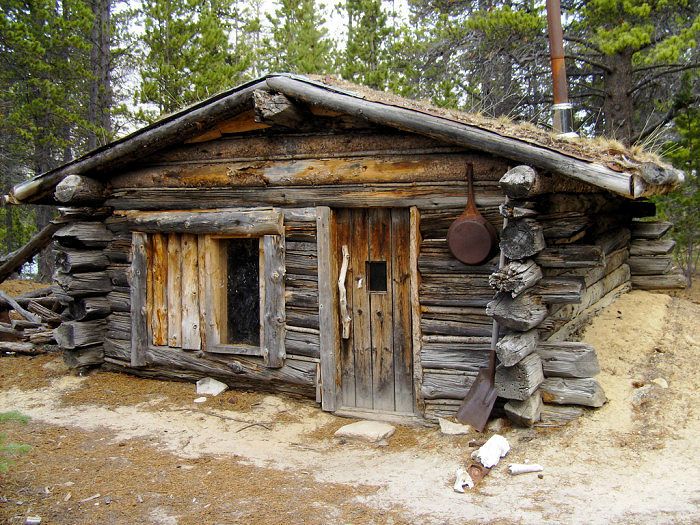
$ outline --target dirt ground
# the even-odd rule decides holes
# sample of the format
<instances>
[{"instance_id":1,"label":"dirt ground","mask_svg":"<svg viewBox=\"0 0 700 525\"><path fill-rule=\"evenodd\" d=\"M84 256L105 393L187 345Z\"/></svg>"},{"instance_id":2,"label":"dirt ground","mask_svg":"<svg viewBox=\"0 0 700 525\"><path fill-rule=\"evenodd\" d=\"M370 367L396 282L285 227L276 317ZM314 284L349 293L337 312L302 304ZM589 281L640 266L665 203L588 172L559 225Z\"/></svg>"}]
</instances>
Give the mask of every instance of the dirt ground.
<instances>
[{"instance_id":1,"label":"dirt ground","mask_svg":"<svg viewBox=\"0 0 700 525\"><path fill-rule=\"evenodd\" d=\"M110 373L98 373L83 377L70 375L57 355L0 358L0 411L17 410L32 417L29 424L7 423L1 428L11 440L31 444L31 452L16 459L8 474L0 476L0 523L23 524L28 516L40 516L43 524L250 524L567 523L700 523L700 416L700 302L694 292L675 297L638 291L626 295L604 311L583 336L597 348L602 371L599 377L610 402L561 428L502 429L513 450L474 491L459 495L452 490L455 468L469 462L470 441L478 435L444 436L434 429L399 427L387 446L345 443L333 439L333 431L349 421L321 412L312 401L233 390L196 405L193 385L146 380ZM508 462L538 462L546 467L541 480L535 473L512 478L506 471Z\"/></svg>"}]
</instances>

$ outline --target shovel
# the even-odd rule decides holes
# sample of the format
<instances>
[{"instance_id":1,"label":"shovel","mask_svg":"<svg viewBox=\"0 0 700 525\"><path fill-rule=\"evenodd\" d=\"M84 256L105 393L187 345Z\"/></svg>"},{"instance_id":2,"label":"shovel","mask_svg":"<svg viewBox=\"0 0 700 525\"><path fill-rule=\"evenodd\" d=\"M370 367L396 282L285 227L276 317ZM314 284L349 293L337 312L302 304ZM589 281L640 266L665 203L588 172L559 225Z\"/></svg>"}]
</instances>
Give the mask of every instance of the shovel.
<instances>
[{"instance_id":1,"label":"shovel","mask_svg":"<svg viewBox=\"0 0 700 525\"><path fill-rule=\"evenodd\" d=\"M488 367L480 369L456 415L458 421L468 424L481 433L485 427L494 405L497 397L495 385L495 374L496 346L498 339L499 327L497 322L494 318L493 324ZM499 269L505 265L505 255L501 250L499 260ZM504 218L503 227L507 226L508 220Z\"/></svg>"}]
</instances>

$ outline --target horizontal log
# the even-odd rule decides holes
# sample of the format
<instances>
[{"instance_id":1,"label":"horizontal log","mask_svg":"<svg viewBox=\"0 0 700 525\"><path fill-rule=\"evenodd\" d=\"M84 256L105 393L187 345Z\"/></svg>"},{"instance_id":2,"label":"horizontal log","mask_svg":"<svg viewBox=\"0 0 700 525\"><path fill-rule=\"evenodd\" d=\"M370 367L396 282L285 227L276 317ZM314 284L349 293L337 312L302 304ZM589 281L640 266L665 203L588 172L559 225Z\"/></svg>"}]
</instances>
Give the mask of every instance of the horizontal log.
<instances>
[{"instance_id":1,"label":"horizontal log","mask_svg":"<svg viewBox=\"0 0 700 525\"><path fill-rule=\"evenodd\" d=\"M586 268L600 266L604 265L605 256L601 247L594 245L582 245L571 244L567 245L550 246L546 248L537 255L534 260L540 266L544 268Z\"/></svg>"},{"instance_id":2,"label":"horizontal log","mask_svg":"<svg viewBox=\"0 0 700 525\"><path fill-rule=\"evenodd\" d=\"M51 324L55 326L61 322L62 320L61 314L56 312L51 309L44 306L35 300L29 300L27 310L39 316L42 322L47 324Z\"/></svg>"},{"instance_id":3,"label":"horizontal log","mask_svg":"<svg viewBox=\"0 0 700 525\"><path fill-rule=\"evenodd\" d=\"M472 275L473 274L489 274L496 270L498 266L498 256L480 265L467 265L456 259L449 250L446 239L427 239L422 241L420 248L418 263L418 269L423 274L442 273L451 273Z\"/></svg>"},{"instance_id":4,"label":"horizontal log","mask_svg":"<svg viewBox=\"0 0 700 525\"><path fill-rule=\"evenodd\" d=\"M504 366L508 367L513 366L535 351L539 342L539 338L537 330L531 330L521 333L511 333L504 336L497 342L496 349L496 354L500 363Z\"/></svg>"},{"instance_id":5,"label":"horizontal log","mask_svg":"<svg viewBox=\"0 0 700 525\"><path fill-rule=\"evenodd\" d=\"M55 281L63 289L65 293L72 297L101 296L105 295L112 290L112 284L106 272L95 272L68 274L57 272L54 276Z\"/></svg>"},{"instance_id":6,"label":"horizontal log","mask_svg":"<svg viewBox=\"0 0 700 525\"><path fill-rule=\"evenodd\" d=\"M465 207L444 207L442 208L421 208L421 216L419 226L422 238L427 239L445 239L449 228L454 221L463 213ZM477 205L482 216L495 228L497 232L500 232L503 222L499 207L502 202L503 194L499 192L493 195L477 193L475 197Z\"/></svg>"},{"instance_id":7,"label":"horizontal log","mask_svg":"<svg viewBox=\"0 0 700 525\"><path fill-rule=\"evenodd\" d=\"M627 262L629 256L629 252L625 247L612 253L605 257L605 265L592 268L555 269L547 269L547 275L566 277L575 277L582 278L586 287L588 287L602 279L607 275L611 273L623 264Z\"/></svg>"},{"instance_id":8,"label":"horizontal log","mask_svg":"<svg viewBox=\"0 0 700 525\"><path fill-rule=\"evenodd\" d=\"M64 362L70 369L76 369L93 366L100 366L104 361L105 353L102 345L97 345L92 347L77 349L79 350L64 350L63 355Z\"/></svg>"},{"instance_id":9,"label":"horizontal log","mask_svg":"<svg viewBox=\"0 0 700 525\"><path fill-rule=\"evenodd\" d=\"M114 235L100 222L73 222L63 227L54 234L54 238L58 240L62 246L71 247L104 248L113 239Z\"/></svg>"},{"instance_id":10,"label":"horizontal log","mask_svg":"<svg viewBox=\"0 0 700 525\"><path fill-rule=\"evenodd\" d=\"M633 289L651 290L685 289L688 285L686 276L680 272L675 273L669 273L662 275L631 275L631 281Z\"/></svg>"},{"instance_id":11,"label":"horizontal log","mask_svg":"<svg viewBox=\"0 0 700 525\"><path fill-rule=\"evenodd\" d=\"M672 239L664 240L659 239L655 240L649 239L634 239L630 244L630 255L639 256L643 256L666 255L671 253L676 246L676 242Z\"/></svg>"},{"instance_id":12,"label":"horizontal log","mask_svg":"<svg viewBox=\"0 0 700 525\"><path fill-rule=\"evenodd\" d=\"M493 294L493 289L488 285L488 274L478 275L432 274L423 274L419 287L419 297L422 305L447 306L480 307L485 306Z\"/></svg>"},{"instance_id":13,"label":"horizontal log","mask_svg":"<svg viewBox=\"0 0 700 525\"><path fill-rule=\"evenodd\" d=\"M30 342L20 342L0 341L0 352L13 353L19 354L34 355L46 353L46 351L40 346Z\"/></svg>"},{"instance_id":14,"label":"horizontal log","mask_svg":"<svg viewBox=\"0 0 700 525\"><path fill-rule=\"evenodd\" d=\"M130 266L129 264L112 263L107 270L107 273L114 287L129 287L129 279L128 277Z\"/></svg>"},{"instance_id":15,"label":"horizontal log","mask_svg":"<svg viewBox=\"0 0 700 525\"><path fill-rule=\"evenodd\" d=\"M593 407L601 407L607 400L604 392L597 380L590 378L569 379L565 378L546 378L540 386L540 389L544 403L563 404L569 404Z\"/></svg>"},{"instance_id":16,"label":"horizontal log","mask_svg":"<svg viewBox=\"0 0 700 525\"><path fill-rule=\"evenodd\" d=\"M122 213L132 230L148 233L164 233L215 234L257 237L268 235L280 235L284 233L282 213L278 210L268 208L255 210L245 209L236 209L193 211L143 212L129 211Z\"/></svg>"},{"instance_id":17,"label":"horizontal log","mask_svg":"<svg viewBox=\"0 0 700 525\"><path fill-rule=\"evenodd\" d=\"M537 285L532 288L532 292L540 297L544 303L551 304L576 304L581 302L582 295L585 288L585 282L583 278L575 277L548 277L540 280Z\"/></svg>"},{"instance_id":18,"label":"horizontal log","mask_svg":"<svg viewBox=\"0 0 700 525\"><path fill-rule=\"evenodd\" d=\"M504 406L504 411L508 419L516 425L524 427L530 427L540 421L543 407L543 404L540 392L537 391L524 401L510 400Z\"/></svg>"},{"instance_id":19,"label":"horizontal log","mask_svg":"<svg viewBox=\"0 0 700 525\"><path fill-rule=\"evenodd\" d=\"M498 396L503 398L523 401L531 396L545 379L544 378L541 361L538 355L533 353L524 358L512 367L499 367L496 371L495 383Z\"/></svg>"},{"instance_id":20,"label":"horizontal log","mask_svg":"<svg viewBox=\"0 0 700 525\"><path fill-rule=\"evenodd\" d=\"M594 376L601 372L595 349L591 345L580 342L541 342L537 347L536 351L541 358L545 377L585 378Z\"/></svg>"},{"instance_id":21,"label":"horizontal log","mask_svg":"<svg viewBox=\"0 0 700 525\"><path fill-rule=\"evenodd\" d=\"M56 252L56 264L63 273L87 272L101 270L105 269L109 264L109 260L103 251L91 250L92 251L63 249Z\"/></svg>"},{"instance_id":22,"label":"horizontal log","mask_svg":"<svg viewBox=\"0 0 700 525\"><path fill-rule=\"evenodd\" d=\"M201 352L187 352L175 349L151 347L146 354L146 369L193 372L221 380L230 386L253 387L262 390L299 393L315 398L316 364L312 362L295 360L289 356L281 368L267 368L261 358L237 356L224 358Z\"/></svg>"},{"instance_id":23,"label":"horizontal log","mask_svg":"<svg viewBox=\"0 0 700 525\"><path fill-rule=\"evenodd\" d=\"M546 177L542 176L530 166L524 165L519 165L509 170L500 179L499 184L507 196L513 199L523 199L544 193L551 189L547 187L546 181Z\"/></svg>"},{"instance_id":24,"label":"horizontal log","mask_svg":"<svg viewBox=\"0 0 700 525\"><path fill-rule=\"evenodd\" d=\"M116 312L130 312L130 295L128 292L112 291L106 295L111 311Z\"/></svg>"},{"instance_id":25,"label":"horizontal log","mask_svg":"<svg viewBox=\"0 0 700 525\"><path fill-rule=\"evenodd\" d=\"M55 199L61 203L73 205L91 203L89 204L102 203L108 194L106 186L102 182L92 178L76 175L69 175L57 184L54 193Z\"/></svg>"},{"instance_id":26,"label":"horizontal log","mask_svg":"<svg viewBox=\"0 0 700 525\"><path fill-rule=\"evenodd\" d=\"M628 261L632 274L637 275L659 275L669 273L673 267L673 257L661 255L657 256L644 256L639 255L635 256L630 256Z\"/></svg>"},{"instance_id":27,"label":"horizontal log","mask_svg":"<svg viewBox=\"0 0 700 525\"><path fill-rule=\"evenodd\" d=\"M443 369L476 372L488 364L489 343L476 344L472 343L450 343L424 342L421 346L420 358L423 369Z\"/></svg>"},{"instance_id":28,"label":"horizontal log","mask_svg":"<svg viewBox=\"0 0 700 525\"><path fill-rule=\"evenodd\" d=\"M373 184L337 186L297 186L261 188L127 188L115 191L106 204L120 210L176 210L185 207L194 209L203 208L223 208L233 206L313 206L321 202L332 207L402 207L417 206L423 209L436 208L457 208L466 206L466 183L441 183ZM495 193L491 196L481 198L482 205L497 206L503 196Z\"/></svg>"},{"instance_id":29,"label":"horizontal log","mask_svg":"<svg viewBox=\"0 0 700 525\"><path fill-rule=\"evenodd\" d=\"M111 313L111 306L109 300L105 297L88 297L75 300L70 307L70 312L74 320L81 321L86 321L95 319L104 318Z\"/></svg>"},{"instance_id":30,"label":"horizontal log","mask_svg":"<svg viewBox=\"0 0 700 525\"><path fill-rule=\"evenodd\" d=\"M499 324L504 327L519 331L526 331L535 327L539 324L547 317L548 311L547 307L543 304L539 298L529 293L522 294L516 298L512 298L509 294L499 293L496 298L488 303L486 310L487 315L493 316Z\"/></svg>"},{"instance_id":31,"label":"horizontal log","mask_svg":"<svg viewBox=\"0 0 700 525\"><path fill-rule=\"evenodd\" d=\"M654 240L659 239L665 235L673 226L672 222L664 221L633 221L631 227L632 238L637 239L647 239Z\"/></svg>"},{"instance_id":32,"label":"horizontal log","mask_svg":"<svg viewBox=\"0 0 700 525\"><path fill-rule=\"evenodd\" d=\"M446 399L438 399L436 400L425 400L425 406L424 417L428 420L437 423L439 418L454 418L462 403L462 400Z\"/></svg>"},{"instance_id":33,"label":"horizontal log","mask_svg":"<svg viewBox=\"0 0 700 525\"><path fill-rule=\"evenodd\" d=\"M281 126L286 128L295 129L302 128L308 121L307 115L302 106L299 106L285 96L279 93L272 93L268 91L256 90L253 94L255 117L255 121L273 126Z\"/></svg>"},{"instance_id":34,"label":"horizontal log","mask_svg":"<svg viewBox=\"0 0 700 525\"><path fill-rule=\"evenodd\" d=\"M0 299L18 314L28 321L36 323L41 322L41 318L37 315L27 310L23 307L13 298L6 293L0 289Z\"/></svg>"},{"instance_id":35,"label":"horizontal log","mask_svg":"<svg viewBox=\"0 0 700 525\"><path fill-rule=\"evenodd\" d=\"M584 212L560 212L538 215L537 220L542 226L544 238L548 241L557 241L566 240L570 242L581 237L592 224L593 220L591 216Z\"/></svg>"},{"instance_id":36,"label":"horizontal log","mask_svg":"<svg viewBox=\"0 0 700 525\"><path fill-rule=\"evenodd\" d=\"M130 363L131 349L130 341L126 340L117 340L106 337L103 346L105 356L110 358L122 360L127 363Z\"/></svg>"},{"instance_id":37,"label":"horizontal log","mask_svg":"<svg viewBox=\"0 0 700 525\"><path fill-rule=\"evenodd\" d=\"M36 345L56 344L55 338L53 333L53 329L40 329L28 330L24 332L28 334L29 343L30 342Z\"/></svg>"},{"instance_id":38,"label":"horizontal log","mask_svg":"<svg viewBox=\"0 0 700 525\"><path fill-rule=\"evenodd\" d=\"M476 376L476 372L470 373L439 373L429 370L424 370L421 392L424 399L464 399L474 381Z\"/></svg>"},{"instance_id":39,"label":"horizontal log","mask_svg":"<svg viewBox=\"0 0 700 525\"><path fill-rule=\"evenodd\" d=\"M317 358L320 358L320 335L317 333L306 333L287 330L285 334L285 349L287 354L298 355Z\"/></svg>"},{"instance_id":40,"label":"horizontal log","mask_svg":"<svg viewBox=\"0 0 700 525\"><path fill-rule=\"evenodd\" d=\"M604 254L607 255L615 251L629 246L631 237L630 229L626 228L617 228L601 235L595 240L595 244L600 247Z\"/></svg>"},{"instance_id":41,"label":"horizontal log","mask_svg":"<svg viewBox=\"0 0 700 525\"><path fill-rule=\"evenodd\" d=\"M101 343L105 334L107 322L103 319L84 322L72 321L64 323L54 330L54 336L60 348L65 349L74 349Z\"/></svg>"}]
</instances>

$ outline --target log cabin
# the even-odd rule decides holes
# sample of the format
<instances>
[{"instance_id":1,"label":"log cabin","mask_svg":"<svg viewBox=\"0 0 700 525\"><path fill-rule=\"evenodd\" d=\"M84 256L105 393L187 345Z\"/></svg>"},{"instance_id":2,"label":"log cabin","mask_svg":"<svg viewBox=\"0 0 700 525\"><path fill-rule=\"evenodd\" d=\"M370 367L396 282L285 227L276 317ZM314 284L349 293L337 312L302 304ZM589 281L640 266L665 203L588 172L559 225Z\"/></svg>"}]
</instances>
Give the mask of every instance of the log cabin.
<instances>
[{"instance_id":1,"label":"log cabin","mask_svg":"<svg viewBox=\"0 0 700 525\"><path fill-rule=\"evenodd\" d=\"M99 366L147 377L193 381L209 375L235 387L296 394L314 398L324 410L350 416L424 422L454 415L480 368L486 366L496 320L497 391L511 420L530 426L543 416L570 413L575 406L600 407L607 398L595 378L599 369L595 348L577 341L578 333L598 310L629 289L682 287L683 279L672 270L673 241L663 239L671 224L641 218L655 216L654 206L645 198L672 190L683 180L683 173L642 152L632 152L607 141L562 138L528 125L447 110L329 78L271 74L207 99L15 187L5 200L15 204L52 204L60 206L63 224L53 235L56 258L55 295L66 303L66 316L54 334L71 367ZM446 239L448 229L466 207L468 170L473 173L476 206L501 239L480 264L465 264L452 255Z\"/></svg>"}]
</instances>

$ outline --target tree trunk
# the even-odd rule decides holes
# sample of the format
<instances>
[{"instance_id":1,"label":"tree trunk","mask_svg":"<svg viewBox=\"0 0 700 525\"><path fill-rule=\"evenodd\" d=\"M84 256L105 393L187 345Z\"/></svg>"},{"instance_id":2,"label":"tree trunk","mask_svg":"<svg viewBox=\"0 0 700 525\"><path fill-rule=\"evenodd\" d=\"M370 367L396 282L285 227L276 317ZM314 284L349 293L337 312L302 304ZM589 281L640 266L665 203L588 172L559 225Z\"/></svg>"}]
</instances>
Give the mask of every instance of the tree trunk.
<instances>
[{"instance_id":1,"label":"tree trunk","mask_svg":"<svg viewBox=\"0 0 700 525\"><path fill-rule=\"evenodd\" d=\"M602 108L605 122L605 132L607 136L617 139L629 146L633 135L633 125L634 111L632 97L628 95L633 85L632 50L628 49L608 57L607 62L609 70L604 72L603 78L605 95Z\"/></svg>"}]
</instances>

